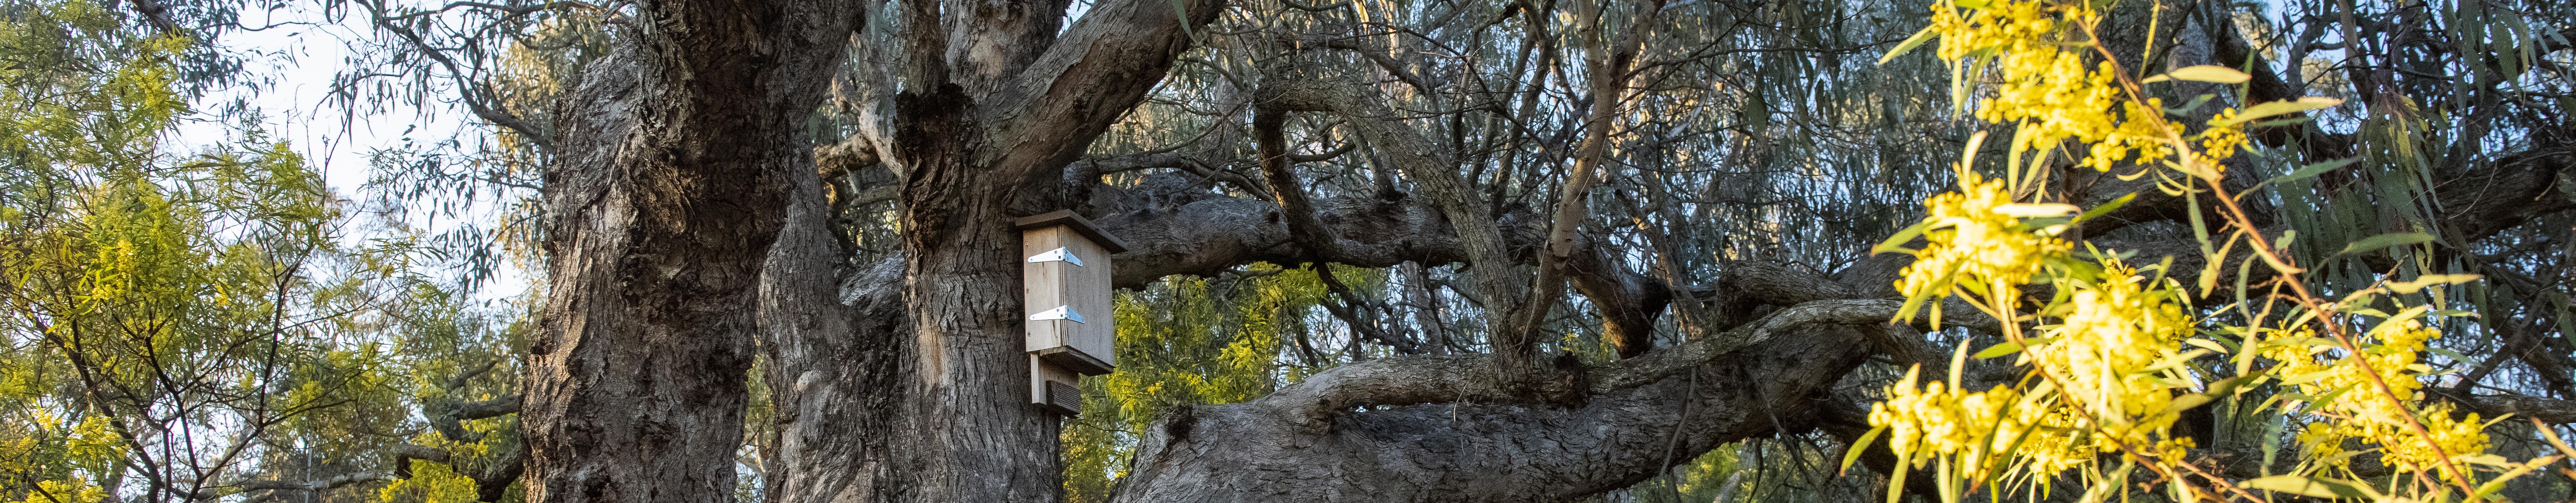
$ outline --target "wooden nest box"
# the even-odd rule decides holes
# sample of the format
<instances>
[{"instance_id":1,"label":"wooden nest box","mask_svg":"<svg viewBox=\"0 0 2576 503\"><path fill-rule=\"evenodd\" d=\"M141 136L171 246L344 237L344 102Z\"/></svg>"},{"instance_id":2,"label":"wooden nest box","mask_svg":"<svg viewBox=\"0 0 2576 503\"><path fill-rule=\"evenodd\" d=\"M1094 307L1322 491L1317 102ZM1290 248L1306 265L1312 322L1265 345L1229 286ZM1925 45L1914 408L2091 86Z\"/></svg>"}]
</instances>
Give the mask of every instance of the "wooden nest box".
<instances>
[{"instance_id":1,"label":"wooden nest box","mask_svg":"<svg viewBox=\"0 0 2576 503\"><path fill-rule=\"evenodd\" d=\"M1077 384L1079 376L1108 374L1115 368L1111 256L1127 249L1121 242L1072 211L1057 211L1019 219L1015 224L1022 231L1025 338L1031 366L1032 403L1068 417L1078 416L1082 401Z\"/></svg>"}]
</instances>

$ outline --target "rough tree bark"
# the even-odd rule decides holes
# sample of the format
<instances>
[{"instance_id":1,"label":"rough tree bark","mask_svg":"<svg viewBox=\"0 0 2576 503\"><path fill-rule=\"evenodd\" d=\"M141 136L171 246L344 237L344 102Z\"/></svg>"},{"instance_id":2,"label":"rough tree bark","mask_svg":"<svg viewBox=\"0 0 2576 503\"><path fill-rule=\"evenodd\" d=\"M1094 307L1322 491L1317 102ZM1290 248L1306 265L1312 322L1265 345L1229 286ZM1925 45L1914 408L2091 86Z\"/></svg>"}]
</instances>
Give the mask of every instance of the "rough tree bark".
<instances>
[{"instance_id":1,"label":"rough tree bark","mask_svg":"<svg viewBox=\"0 0 2576 503\"><path fill-rule=\"evenodd\" d=\"M1137 1L1101 3L1060 34L1056 20L1064 2L928 2L905 7L903 92L893 94L892 127L878 137L845 143L845 149L865 147L898 172L904 249L899 258L864 271L839 271L818 182L802 181L779 249L773 251L761 310L781 429L773 494L781 501L1049 501L1060 491L1056 417L1027 403L1028 363L1022 345L1017 216L1058 209L1063 199L1027 187L1055 188L1065 167L1142 96L1189 45L1185 33L1213 19L1221 2ZM843 281L874 287L843 292Z\"/></svg>"},{"instance_id":2,"label":"rough tree bark","mask_svg":"<svg viewBox=\"0 0 2576 503\"><path fill-rule=\"evenodd\" d=\"M1254 402L1179 411L1155 425L1119 501L1550 501L1625 487L1727 441L1838 426L1829 388L1873 351L1920 360L1919 335L1886 324L1885 279L1902 261L1868 260L1831 281L1746 264L1711 286L1674 285L1624 269L1616 254L1566 225L1544 228L1535 214L1497 215L1447 158L1366 85L1333 79L1271 80L1255 93L1276 112L1334 113L1413 181L1418 194L1309 199L1281 175L1276 200L1214 196L1187 179L1167 191L1106 186L1067 165L1158 82L1224 1L1106 0L1068 27L1057 26L1067 2L983 0L906 3L902 12L877 12L884 4L780 0L652 0L642 5L632 45L588 75L560 114L558 163L548 169L552 293L523 408L531 498L542 503L609 501L717 502L731 499L748 364L755 349L771 359L768 378L780 421L768 491L779 503L905 501L1052 501L1059 493L1056 418L1028 404L1014 216L1078 207L1134 246L1119 258L1117 286L1134 287L1171 274L1210 274L1251 262L1325 260L1362 266L1467 263L1480 302L1514 307L1531 295L1526 267L1554 256L1571 286L1604 312L1610 338L1641 337L1676 294L1715 289L1727 327L1605 367L1565 366L1552 400L1497 386L1495 355L1383 359L1338 368ZM880 264L847 265L800 122L818 106L861 14L905 16L900 41L864 40L861 49L902 56L855 94L889 98L884 124L820 152L832 162L881 162L893 169L904 252ZM2564 151L2499 166L2485 178L2515 183L2445 186L2471 235L2519 224L2543 209L2485 204L2567 176ZM2465 396L2483 409L2576 420L2565 402ZM2154 204L2132 213L2140 221L2171 218L2178 206Z\"/></svg>"},{"instance_id":3,"label":"rough tree bark","mask_svg":"<svg viewBox=\"0 0 2576 503\"><path fill-rule=\"evenodd\" d=\"M546 170L545 196L556 215L548 239L551 292L541 333L532 347L522 425L529 451L527 491L532 502L602 502L729 503L738 487L732 461L742 433L746 372L750 368L756 324L752 308L762 264L777 237L794 176L812 177L811 149L794 133L825 95L827 76L838 67L852 17L849 3L771 0L652 0L641 3L628 42L611 60L595 65L560 113L558 160Z\"/></svg>"},{"instance_id":4,"label":"rough tree bark","mask_svg":"<svg viewBox=\"0 0 2576 503\"><path fill-rule=\"evenodd\" d=\"M1814 429L1813 412L1833 383L1870 353L1862 332L1892 316L1896 302L1880 302L1817 319L1781 323L1780 334L1765 343L1735 351L1705 353L1642 385L1597 391L1584 406L1574 407L1470 400L1508 400L1514 392L1480 388L1493 380L1491 356L1394 358L1347 365L1252 402L1175 411L1149 430L1133 470L1115 499L1121 502L1323 501L1486 502L1562 501L1625 487L1731 440ZM1743 340L1758 330L1748 328L1730 334L1691 341L1665 352Z\"/></svg>"}]
</instances>

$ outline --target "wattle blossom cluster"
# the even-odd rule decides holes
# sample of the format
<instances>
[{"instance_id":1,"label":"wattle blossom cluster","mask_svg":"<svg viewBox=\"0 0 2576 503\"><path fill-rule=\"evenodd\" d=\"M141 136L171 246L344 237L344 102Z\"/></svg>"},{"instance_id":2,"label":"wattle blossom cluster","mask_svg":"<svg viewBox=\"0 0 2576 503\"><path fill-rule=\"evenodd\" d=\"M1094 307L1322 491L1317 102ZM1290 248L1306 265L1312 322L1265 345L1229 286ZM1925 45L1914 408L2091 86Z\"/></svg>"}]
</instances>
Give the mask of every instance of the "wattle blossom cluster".
<instances>
[{"instance_id":1,"label":"wattle blossom cluster","mask_svg":"<svg viewBox=\"0 0 2576 503\"><path fill-rule=\"evenodd\" d=\"M2449 403L2433 403L2413 412L2392 401L2380 398L2375 387L2383 382L2394 394L2416 403L2424 403L2420 376L2433 370L2416 360L2428 341L2440 337L2440 331L2413 319L2384 324L2367 334L2376 344L2365 345L2359 355L2332 356L2334 345L2308 343L2319 340L2303 331L2265 349L2261 355L2281 363L2274 372L2308 397L2343 397L2305 407L2329 420L2308 424L2297 437L2311 457L2340 465L2350 460L2336 455L2345 452L2344 440L2355 439L2380 445L2384 450L2383 462L2400 470L2431 469L2439 464L2444 453L2455 455L2483 452L2489 445L2480 417L2473 412L2455 420ZM2411 413L2432 434L2430 441L2412 431L2404 421ZM2358 363L2366 361L2377 374L2377 380Z\"/></svg>"},{"instance_id":2,"label":"wattle blossom cluster","mask_svg":"<svg viewBox=\"0 0 2576 503\"><path fill-rule=\"evenodd\" d=\"M1897 288L1908 296L1948 294L1962 280L1971 280L1970 289L1981 295L1989 292L1985 289L1999 282L2019 285L2038 272L2045 257L2066 254L2073 244L2055 237L2018 229L2023 216L2059 216L2072 206L2015 204L2001 180L1986 180L1972 173L1962 173L1960 191L1936 195L1927 201L1926 247L1916 253L1917 260L1906 268Z\"/></svg>"},{"instance_id":3,"label":"wattle blossom cluster","mask_svg":"<svg viewBox=\"0 0 2576 503\"><path fill-rule=\"evenodd\" d=\"M1890 447L1918 468L1942 456L1951 456L1974 476L1985 475L1996 459L2026 463L2041 471L2055 472L2080 465L2092 457L2096 449L2080 443L2078 421L2050 407L2025 402L2046 397L2030 397L2009 386L1997 386L1982 392L1968 392L1938 381L1917 386L1917 372L1910 371L1904 379L1888 389L1888 399L1873 405L1869 417L1870 424L1889 428Z\"/></svg>"},{"instance_id":4,"label":"wattle blossom cluster","mask_svg":"<svg viewBox=\"0 0 2576 503\"><path fill-rule=\"evenodd\" d=\"M1970 393L1954 383L1936 382L1917 386L1914 374L1887 389L1888 399L1872 408L1871 425L1887 428L1895 451L1919 464L1945 457L1974 474L1995 468L1998 454L2023 469L2051 474L2089 462L2096 454L2138 449L2175 457L2190 441L2165 434L2175 418L2164 412L2184 382L2154 365L2173 358L2193 327L2176 293L2163 284L2153 284L2116 259L2106 260L2101 273L2080 278L2049 273L2052 264L2072 260L2072 243L2054 236L2061 226L2034 226L2024 218L2064 216L2075 209L2069 205L2015 203L2001 182L1962 172L1960 191L1937 195L1927 202L1925 244L1895 287L1911 296L1945 297L1957 290L1996 312L2018 306L2019 288L2044 273L2071 296L2041 314L2059 320L2028 340L2020 362L2051 378L2030 393L2008 385Z\"/></svg>"},{"instance_id":5,"label":"wattle blossom cluster","mask_svg":"<svg viewBox=\"0 0 2576 503\"><path fill-rule=\"evenodd\" d=\"M2242 127L2232 120L2238 116L2238 111L2231 107L2223 110L2211 119L2212 127L2204 131L2201 142L2203 155L2207 157L2206 161L2215 166L2217 160L2231 157L2241 148L2248 143L2248 138Z\"/></svg>"},{"instance_id":6,"label":"wattle blossom cluster","mask_svg":"<svg viewBox=\"0 0 2576 503\"><path fill-rule=\"evenodd\" d=\"M44 461L51 458L67 461L69 466L80 469L95 470L112 466L121 456L122 440L110 428L108 419L92 414L74 422L51 410L30 410L22 430L0 430L0 473L20 475L48 473ZM99 503L111 500L111 495L105 488L78 478L35 480L24 497L11 503ZM0 386L29 384L30 380L14 379L24 376L0 375Z\"/></svg>"},{"instance_id":7,"label":"wattle blossom cluster","mask_svg":"<svg viewBox=\"0 0 2576 503\"><path fill-rule=\"evenodd\" d=\"M2087 149L2077 164L2104 171L2124 162L2169 168L2205 181L2217 192L2225 160L2248 146L2247 121L2340 103L2322 97L2223 109L2190 135L2157 99L2142 96L2146 84L2174 80L2222 83L2243 82L2245 74L2213 65L2178 68L2156 77L2127 81L2116 64L2091 57L2103 49L2090 32L2101 17L2092 3L2049 0L1951 0L1936 3L1926 36L1938 36L1940 57L1952 63L1963 101L1973 86L1991 90L1974 111L1979 120L2016 126L2008 177L1990 180L1959 165L1959 189L1926 200L1927 218L1915 228L1925 242L1894 287L1909 297L1902 317L1928 302L1937 325L1942 300L1953 297L1997 319L2007 343L1986 349L1984 358L2017 353L2027 372L2020 382L1967 390L1956 372L1948 382L1918 383L1918 369L1887 389L1868 417L1896 454L1918 468L1934 464L1948 498L1979 484L2017 481L2044 485L2075 468L2097 487L2121 487L2128 468L2108 476L2099 463L2113 458L2154 467L2165 480L2180 479L2194 441L2171 431L2184 410L2238 397L2248 387L2277 381L2308 402L2271 409L2305 425L2297 435L2309 459L2341 467L2349 440L2377 444L2391 467L2420 474L2481 453L2489 446L2477 414L2453 418L2449 404L2424 405L2421 377L2432 371L2417 358L2440 332L2415 319L2429 309L2420 307L2392 316L2369 310L2349 311L2393 319L2369 331L2359 352L2310 332L2340 318L2304 318L2284 328L2253 326L2208 328L2249 338L2240 347L2229 337L2199 338L2204 321L2179 282L2160 271L2129 266L2114 251L2077 255L2062 234L2079 208L2065 204L2018 201L2013 194L2045 186L2045 155L2024 164L2024 151L2052 152L2070 141ZM2240 372L2226 386L2204 385L2227 376L2204 355L2231 354ZM2297 269L2266 253L2265 260L2296 282ZM2302 290L2295 299L2305 309L2326 309ZM2253 355L2281 362L2257 372ZM2196 189L2183 183L2160 186L2170 192Z\"/></svg>"},{"instance_id":8,"label":"wattle blossom cluster","mask_svg":"<svg viewBox=\"0 0 2576 503\"><path fill-rule=\"evenodd\" d=\"M2021 362L2051 373L2073 403L2086 408L2089 416L2101 419L2104 432L2133 447L2159 446L2162 452L2190 446L2188 438L2163 438L2162 432L2172 425L2177 415L2164 413L2188 382L2180 372L2178 350L2193 332L2194 320L2185 314L2181 294L2165 284L2150 284L2132 268L2115 259L2104 261L2105 271L2090 280L2060 277L2057 287L2074 293L2064 302L2043 313L2060 318L2058 324L2039 327L2043 336L2024 350Z\"/></svg>"},{"instance_id":9,"label":"wattle blossom cluster","mask_svg":"<svg viewBox=\"0 0 2576 503\"><path fill-rule=\"evenodd\" d=\"M2117 69L2108 62L2090 63L2084 47L2067 43L2084 39L2072 28L2098 20L2101 14L2080 3L1998 0L1979 8L1963 8L1947 2L1933 6L1932 31L1942 36L1937 54L1947 62L1993 54L1996 73L1992 96L1982 101L1975 115L1988 122L2021 124L2011 146L2015 152L2046 148L2069 139L2092 145L2080 164L2104 171L2138 151L2140 164L2165 158L2172 152L2162 142L2157 100L2150 99L2144 106L2124 100L2117 82Z\"/></svg>"}]
</instances>

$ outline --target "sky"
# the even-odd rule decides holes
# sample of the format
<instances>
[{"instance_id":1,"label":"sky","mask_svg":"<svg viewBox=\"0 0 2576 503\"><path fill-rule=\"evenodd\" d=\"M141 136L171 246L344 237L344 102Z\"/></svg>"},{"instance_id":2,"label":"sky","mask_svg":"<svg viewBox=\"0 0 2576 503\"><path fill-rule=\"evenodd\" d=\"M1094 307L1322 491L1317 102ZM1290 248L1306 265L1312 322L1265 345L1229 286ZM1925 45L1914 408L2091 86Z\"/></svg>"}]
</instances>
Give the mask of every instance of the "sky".
<instances>
[{"instance_id":1,"label":"sky","mask_svg":"<svg viewBox=\"0 0 2576 503\"><path fill-rule=\"evenodd\" d=\"M249 58L246 73L258 85L219 90L197 100L198 110L215 111L238 99L259 111L261 125L271 140L287 142L314 170L322 174L337 196L352 201L365 201L364 187L371 174L367 159L374 150L402 146L408 137L427 142L448 138L473 127L471 115L456 105L435 99L420 106L389 102L379 113L351 115L329 100L335 76L351 71L353 42L362 47L374 36L362 12L345 15L335 22L316 12L319 2L289 2L281 11L243 13L241 23L248 27L271 26L257 31L239 30L226 33L216 43ZM233 124L210 118L182 123L173 139L184 152L199 151L231 138ZM525 292L525 275L503 270L474 296L481 300L496 300ZM354 246L382 235L353 220L343 234L343 245ZM443 230L440 222L414 220L413 224L434 231Z\"/></svg>"},{"instance_id":2,"label":"sky","mask_svg":"<svg viewBox=\"0 0 2576 503\"><path fill-rule=\"evenodd\" d=\"M327 101L334 76L349 70L349 42L371 37L361 15L344 16L341 22L329 22L308 3L293 2L283 11L243 13L242 23L247 26L272 25L265 30L228 32L217 43L250 57L247 73L255 80L266 81L258 88L243 87L218 91L199 100L200 109L209 110L236 99L245 99L265 116L264 125L273 139L288 141L316 169L324 173L332 187L344 197L355 197L367 177L366 156L371 150L400 144L406 134L421 138L442 138L464 127L461 111L440 102L423 108L394 104L386 113L348 117ZM223 138L228 124L204 120L182 126L178 139L183 145L202 146L207 139Z\"/></svg>"}]
</instances>

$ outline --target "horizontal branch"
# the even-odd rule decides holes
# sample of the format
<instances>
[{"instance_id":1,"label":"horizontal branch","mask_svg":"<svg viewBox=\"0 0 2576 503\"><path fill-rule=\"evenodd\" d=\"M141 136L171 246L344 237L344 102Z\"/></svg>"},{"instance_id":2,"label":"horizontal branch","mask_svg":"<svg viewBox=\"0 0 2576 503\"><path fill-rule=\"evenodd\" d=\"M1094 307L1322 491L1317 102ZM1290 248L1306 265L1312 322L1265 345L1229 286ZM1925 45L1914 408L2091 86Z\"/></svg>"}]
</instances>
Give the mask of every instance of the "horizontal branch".
<instances>
[{"instance_id":1,"label":"horizontal branch","mask_svg":"<svg viewBox=\"0 0 2576 503\"><path fill-rule=\"evenodd\" d=\"M2491 419L2511 414L2516 417L2529 418L2552 424L2576 424L2576 401L2517 395L2476 395L2459 399L2471 410Z\"/></svg>"},{"instance_id":2,"label":"horizontal branch","mask_svg":"<svg viewBox=\"0 0 2576 503\"><path fill-rule=\"evenodd\" d=\"M463 420L485 419L519 412L522 401L517 394L503 397L487 400L461 403L456 406L456 417Z\"/></svg>"},{"instance_id":3,"label":"horizontal branch","mask_svg":"<svg viewBox=\"0 0 2576 503\"><path fill-rule=\"evenodd\" d=\"M358 472L314 481L277 481L265 480L240 482L234 485L244 491L270 491L269 493L247 499L244 503L264 503L278 499L286 491L306 492L327 490L360 483L386 481L395 479L392 474L384 472Z\"/></svg>"},{"instance_id":4,"label":"horizontal branch","mask_svg":"<svg viewBox=\"0 0 2576 503\"><path fill-rule=\"evenodd\" d=\"M433 407L426 412L429 417L430 426L446 438L453 441L470 442L479 441L483 435L466 429L462 426L462 421L492 418L520 412L522 400L519 395L510 395L489 400L466 402L455 402Z\"/></svg>"},{"instance_id":5,"label":"horizontal branch","mask_svg":"<svg viewBox=\"0 0 2576 503\"><path fill-rule=\"evenodd\" d=\"M1310 419L1323 419L1336 412L1357 407L1462 402L1487 403L1520 403L1533 396L1549 396L1505 388L1495 376L1490 354L1387 358L1343 365L1312 376L1300 384L1282 389L1263 399L1302 405L1301 414ZM1735 352L1814 325L1879 325L1893 316L1902 303L1890 300L1820 300L1781 310L1764 319L1715 336L1696 339L1618 363L1589 368L1583 394L1602 395L1653 383Z\"/></svg>"},{"instance_id":6,"label":"horizontal branch","mask_svg":"<svg viewBox=\"0 0 2576 503\"><path fill-rule=\"evenodd\" d=\"M1389 366L1318 374L1305 382L1252 402L1171 410L1146 431L1132 473L1112 499L1124 503L1260 500L1267 501L1500 502L1564 501L1632 485L1729 441L1814 430L1819 398L1868 355L1867 326L1810 323L1695 365L1666 361L1685 368L1652 382L1591 395L1575 405L1460 401L1354 407L1318 418L1301 413L1318 405L1312 388L1349 387L1329 380L1372 379L1397 387L1405 370ZM1491 368L1463 358L1407 358L1408 362L1451 368ZM1422 373L1449 383L1400 386L1466 386L1460 371L1434 369ZM1811 305L1819 318L1836 309ZM1680 347L1657 352L1687 352Z\"/></svg>"},{"instance_id":7,"label":"horizontal branch","mask_svg":"<svg viewBox=\"0 0 2576 503\"><path fill-rule=\"evenodd\" d=\"M1471 261L1467 246L1444 213L1413 194L1371 195L1312 199L1314 218L1334 243L1310 252L1307 244L1291 237L1288 214L1276 203L1247 197L1230 197L1209 192L1207 179L1184 173L1162 172L1147 174L1142 182L1128 186L1095 185L1091 190L1095 222L1130 245L1128 252L1118 255L1112 284L1119 288L1140 288L1166 276L1181 274L1212 276L1254 262L1304 264L1321 252L1325 261L1361 267L1391 267L1410 261L1430 266ZM1619 261L1620 251L1588 238L1578 242L1572 285L1605 315L1605 338L1616 339L1649 331L1670 297L1663 280L1631 271ZM1544 237L1540 230L1528 224L1539 220L1525 212L1515 212L1498 219L1505 248L1530 251ZM1506 253L1510 265L1526 264L1536 257L1531 253Z\"/></svg>"}]
</instances>

